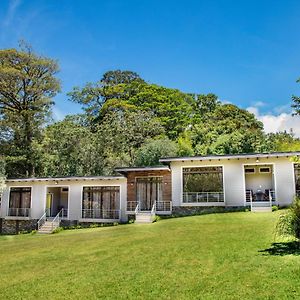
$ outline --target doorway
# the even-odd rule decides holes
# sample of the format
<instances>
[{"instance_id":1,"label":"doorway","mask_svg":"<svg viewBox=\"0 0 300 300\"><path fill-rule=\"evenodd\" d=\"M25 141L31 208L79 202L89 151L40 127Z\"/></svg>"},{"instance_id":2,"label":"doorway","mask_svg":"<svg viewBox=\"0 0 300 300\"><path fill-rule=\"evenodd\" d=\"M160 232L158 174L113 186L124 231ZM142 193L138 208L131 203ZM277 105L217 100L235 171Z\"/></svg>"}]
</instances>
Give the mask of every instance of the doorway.
<instances>
[{"instance_id":1,"label":"doorway","mask_svg":"<svg viewBox=\"0 0 300 300\"><path fill-rule=\"evenodd\" d=\"M152 208L155 202L156 202L162 201L162 177L142 177L140 178L136 178L136 192L137 202L141 211L151 211Z\"/></svg>"}]
</instances>

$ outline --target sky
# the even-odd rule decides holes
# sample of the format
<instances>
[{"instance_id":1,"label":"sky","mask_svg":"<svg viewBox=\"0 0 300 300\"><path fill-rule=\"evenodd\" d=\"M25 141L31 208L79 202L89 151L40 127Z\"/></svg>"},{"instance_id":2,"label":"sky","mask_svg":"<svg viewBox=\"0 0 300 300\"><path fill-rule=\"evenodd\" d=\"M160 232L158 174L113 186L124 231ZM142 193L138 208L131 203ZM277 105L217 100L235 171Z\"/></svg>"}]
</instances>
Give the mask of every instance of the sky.
<instances>
[{"instance_id":1,"label":"sky","mask_svg":"<svg viewBox=\"0 0 300 300\"><path fill-rule=\"evenodd\" d=\"M66 94L75 86L82 86L88 82L94 82L100 79L103 73L109 70L119 69L135 71L148 82L195 93L215 93L221 101L232 103L253 113L263 122L266 133L292 129L295 134L300 137L300 117L291 117L291 95L300 95L300 83L295 82L300 76L300 40L299 35L300 1L270 1L258 0L247 1L213 0L207 1L110 0L103 1L81 0L0 0L0 49L18 47L18 40L23 39L30 43L37 53L58 60L60 67L59 77L62 83L62 92L55 97L54 117L61 120L66 114L81 112L81 107L69 101Z\"/></svg>"}]
</instances>

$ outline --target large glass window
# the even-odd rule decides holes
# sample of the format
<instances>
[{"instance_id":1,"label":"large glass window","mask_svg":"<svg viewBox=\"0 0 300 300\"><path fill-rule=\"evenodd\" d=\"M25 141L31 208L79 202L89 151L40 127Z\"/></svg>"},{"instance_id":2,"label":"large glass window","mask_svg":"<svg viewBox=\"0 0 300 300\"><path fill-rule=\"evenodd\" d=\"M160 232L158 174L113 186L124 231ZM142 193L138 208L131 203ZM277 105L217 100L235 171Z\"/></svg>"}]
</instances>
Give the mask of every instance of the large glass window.
<instances>
[{"instance_id":1,"label":"large glass window","mask_svg":"<svg viewBox=\"0 0 300 300\"><path fill-rule=\"evenodd\" d=\"M221 166L219 167L203 167L183 168L183 202L189 203L192 202L224 202L223 185L223 170Z\"/></svg>"},{"instance_id":2,"label":"large glass window","mask_svg":"<svg viewBox=\"0 0 300 300\"><path fill-rule=\"evenodd\" d=\"M82 218L98 218L100 219L105 218L114 219L118 219L120 201L120 191L119 187L107 186L94 186L90 187L83 187L82 212Z\"/></svg>"},{"instance_id":3,"label":"large glass window","mask_svg":"<svg viewBox=\"0 0 300 300\"><path fill-rule=\"evenodd\" d=\"M296 193L299 197L300 195L300 164L295 164L294 167L295 181Z\"/></svg>"},{"instance_id":4,"label":"large glass window","mask_svg":"<svg viewBox=\"0 0 300 300\"><path fill-rule=\"evenodd\" d=\"M10 191L9 206L9 215L12 216L23 216L28 217L29 215L31 200L31 187L11 187Z\"/></svg>"}]
</instances>

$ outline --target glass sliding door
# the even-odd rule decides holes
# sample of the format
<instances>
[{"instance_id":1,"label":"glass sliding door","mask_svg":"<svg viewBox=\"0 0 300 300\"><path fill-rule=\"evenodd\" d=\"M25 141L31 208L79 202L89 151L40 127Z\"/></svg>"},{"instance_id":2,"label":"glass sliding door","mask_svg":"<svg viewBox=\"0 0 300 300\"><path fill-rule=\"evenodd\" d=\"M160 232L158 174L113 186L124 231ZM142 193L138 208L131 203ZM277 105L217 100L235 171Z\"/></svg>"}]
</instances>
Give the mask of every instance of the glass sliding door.
<instances>
[{"instance_id":1,"label":"glass sliding door","mask_svg":"<svg viewBox=\"0 0 300 300\"><path fill-rule=\"evenodd\" d=\"M82 218L105 219L119 219L120 201L120 188L112 186L92 186L90 187L83 187L82 212Z\"/></svg>"},{"instance_id":2,"label":"glass sliding door","mask_svg":"<svg viewBox=\"0 0 300 300\"><path fill-rule=\"evenodd\" d=\"M139 205L140 210L145 211L151 211L152 207L155 202L159 202L162 201L162 177L146 177L144 178L136 178L136 192L137 202Z\"/></svg>"}]
</instances>

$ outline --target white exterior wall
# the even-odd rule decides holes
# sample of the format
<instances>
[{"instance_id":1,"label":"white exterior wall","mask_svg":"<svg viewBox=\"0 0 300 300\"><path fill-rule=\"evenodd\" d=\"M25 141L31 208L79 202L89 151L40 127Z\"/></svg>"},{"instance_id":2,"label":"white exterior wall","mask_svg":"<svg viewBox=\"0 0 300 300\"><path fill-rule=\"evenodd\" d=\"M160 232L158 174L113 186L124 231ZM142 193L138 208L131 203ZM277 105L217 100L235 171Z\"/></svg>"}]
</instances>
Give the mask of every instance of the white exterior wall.
<instances>
[{"instance_id":1,"label":"white exterior wall","mask_svg":"<svg viewBox=\"0 0 300 300\"><path fill-rule=\"evenodd\" d=\"M126 209L127 189L127 179L125 178L110 179L84 180L58 180L38 182L8 182L5 190L3 194L0 215L3 219L7 215L9 203L9 195L10 187L31 187L31 219L39 219L45 211L46 207L46 199L47 187L69 187L68 218L70 220L79 220L81 216L82 196L83 186L120 186L120 199L121 221L127 221Z\"/></svg>"},{"instance_id":2,"label":"white exterior wall","mask_svg":"<svg viewBox=\"0 0 300 300\"><path fill-rule=\"evenodd\" d=\"M172 198L173 206L210 206L215 204L207 203L182 203L183 186L182 169L186 167L223 166L223 174L224 192L225 204L217 203L216 205L235 206L242 206L246 205L245 192L245 180L244 165L262 165L267 164L273 166L275 191L278 205L287 205L292 203L295 193L294 164L289 157L270 158L261 158L258 163L254 158L249 159L245 158L241 159L214 159L208 160L172 161L170 164L172 175Z\"/></svg>"}]
</instances>

